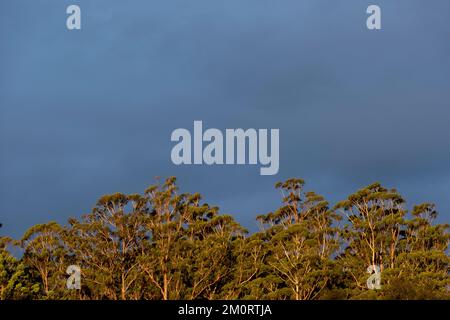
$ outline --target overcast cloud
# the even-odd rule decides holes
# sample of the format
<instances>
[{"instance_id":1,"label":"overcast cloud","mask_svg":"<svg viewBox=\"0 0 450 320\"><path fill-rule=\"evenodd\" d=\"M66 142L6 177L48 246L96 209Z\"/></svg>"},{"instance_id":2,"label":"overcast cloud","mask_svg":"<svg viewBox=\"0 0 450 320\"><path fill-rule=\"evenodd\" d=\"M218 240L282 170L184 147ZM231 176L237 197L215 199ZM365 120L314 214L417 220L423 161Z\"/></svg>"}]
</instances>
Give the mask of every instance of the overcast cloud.
<instances>
[{"instance_id":1,"label":"overcast cloud","mask_svg":"<svg viewBox=\"0 0 450 320\"><path fill-rule=\"evenodd\" d=\"M291 177L306 178L308 188L326 196L332 202L340 200L359 188L376 181L399 190L407 199L409 206L424 201L436 202L441 215L440 221L450 221L450 2L446 0L343 1L301 0L235 0L219 1L205 0L61 1L1 0L0 5L0 220L4 225L0 233L19 237L30 225L55 220L64 223L69 216L78 216L89 211L101 195L118 191L128 193L141 192L158 177L177 176L182 190L202 193L208 203L220 206L223 212L234 214L237 220L254 231L254 216L276 209L280 198L273 186L275 182ZM202 120L204 128L280 128L280 170L277 176L259 176L259 166L174 166L170 159L170 133L177 128L192 128L194 120ZM77 3L82 9L82 31L68 31L65 26L66 6ZM382 9L382 31L368 31L365 25L367 5L378 3Z\"/></svg>"}]
</instances>

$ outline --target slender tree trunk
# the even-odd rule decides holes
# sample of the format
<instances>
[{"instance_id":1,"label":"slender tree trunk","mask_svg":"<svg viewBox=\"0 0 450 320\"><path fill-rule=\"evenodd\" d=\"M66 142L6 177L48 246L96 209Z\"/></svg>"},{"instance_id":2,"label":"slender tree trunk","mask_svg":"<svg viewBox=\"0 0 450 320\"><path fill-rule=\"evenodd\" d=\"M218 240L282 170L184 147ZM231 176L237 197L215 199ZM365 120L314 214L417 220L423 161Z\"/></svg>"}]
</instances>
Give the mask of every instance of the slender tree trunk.
<instances>
[{"instance_id":1,"label":"slender tree trunk","mask_svg":"<svg viewBox=\"0 0 450 320\"><path fill-rule=\"evenodd\" d=\"M163 300L168 300L168 282L167 273L164 273L163 280Z\"/></svg>"}]
</instances>

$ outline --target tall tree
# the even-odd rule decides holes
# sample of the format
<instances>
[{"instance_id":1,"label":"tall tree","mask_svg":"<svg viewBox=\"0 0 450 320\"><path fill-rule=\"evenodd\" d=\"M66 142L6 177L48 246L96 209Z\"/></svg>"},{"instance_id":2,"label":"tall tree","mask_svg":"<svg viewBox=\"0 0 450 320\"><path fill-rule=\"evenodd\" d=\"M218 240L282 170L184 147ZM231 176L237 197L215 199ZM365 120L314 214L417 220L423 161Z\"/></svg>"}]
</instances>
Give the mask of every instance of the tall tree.
<instances>
[{"instance_id":1,"label":"tall tree","mask_svg":"<svg viewBox=\"0 0 450 320\"><path fill-rule=\"evenodd\" d=\"M356 287L363 289L367 288L366 283L367 274L366 271L368 266L372 266L374 270L379 266L381 273L387 265L393 268L397 254L397 246L400 239L400 234L406 212L403 199L396 190L389 190L385 188L378 183L374 183L358 191L336 205L335 209L343 213L349 223L344 227L342 235L347 246L339 261L343 264L343 268L353 277Z\"/></svg>"},{"instance_id":2,"label":"tall tree","mask_svg":"<svg viewBox=\"0 0 450 320\"><path fill-rule=\"evenodd\" d=\"M272 291L269 295L278 298L292 298L297 300L312 299L317 298L328 283L331 267L330 258L338 248L337 229L333 225L339 218L335 213L329 210L328 204L323 197L312 192L303 192L304 183L303 179L290 179L276 185L283 195L283 205L276 211L267 215L259 216L258 220L268 236L266 261L271 270L266 270L267 282L273 282Z\"/></svg>"},{"instance_id":3,"label":"tall tree","mask_svg":"<svg viewBox=\"0 0 450 320\"><path fill-rule=\"evenodd\" d=\"M33 268L38 272L41 279L45 298L53 298L57 296L59 291L64 288L65 280L65 260L66 250L61 235L62 227L55 222L50 222L45 224L39 224L32 227L25 233L20 242L21 247L24 251L22 258L25 264Z\"/></svg>"},{"instance_id":4,"label":"tall tree","mask_svg":"<svg viewBox=\"0 0 450 320\"><path fill-rule=\"evenodd\" d=\"M211 298L219 291L218 286L228 274L229 256L232 240L245 231L231 216L223 215L218 215L218 208L201 203L201 198L199 194L179 194L175 183L176 179L172 176L162 185L156 185L149 188L145 191L145 196L148 202L148 214L145 219L145 227L151 235L146 245L145 252L141 259L141 268L148 277L149 281L159 289L161 299L193 299L201 297Z\"/></svg>"},{"instance_id":5,"label":"tall tree","mask_svg":"<svg viewBox=\"0 0 450 320\"><path fill-rule=\"evenodd\" d=\"M73 255L74 260L81 268L84 283L90 288L86 293L96 298L119 299L138 299L143 297L143 290L136 285L141 278L141 272L139 265L138 258L142 251L147 235L142 223L143 215L147 213L143 209L145 205L144 200L138 195L127 195L120 193L106 195L100 198L91 214L86 215L79 221L70 218L70 227L67 231L65 240Z\"/></svg>"}]
</instances>

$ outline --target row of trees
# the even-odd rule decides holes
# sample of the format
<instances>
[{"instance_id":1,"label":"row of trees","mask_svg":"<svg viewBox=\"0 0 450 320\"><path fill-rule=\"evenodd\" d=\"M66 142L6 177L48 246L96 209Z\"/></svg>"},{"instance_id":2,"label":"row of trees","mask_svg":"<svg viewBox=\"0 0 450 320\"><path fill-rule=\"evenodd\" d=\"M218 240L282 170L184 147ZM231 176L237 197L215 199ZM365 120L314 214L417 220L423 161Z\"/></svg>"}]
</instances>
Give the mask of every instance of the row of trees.
<instances>
[{"instance_id":1,"label":"row of trees","mask_svg":"<svg viewBox=\"0 0 450 320\"><path fill-rule=\"evenodd\" d=\"M199 194L179 194L174 178L170 177L162 184L151 186L142 194L127 195L118 193L101 197L92 212L79 219L70 219L65 227L53 222L32 226L19 241L4 237L0 237L0 298L6 299L351 299L449 299L449 258L446 252L449 242L448 225L434 223L437 214L434 205L427 203L415 206L411 213L406 213L404 200L396 190L389 190L376 183L359 190L331 209L325 198L313 192L305 192L303 179L290 179L275 186L282 192L282 205L276 211L256 217L261 231L250 234L229 215L219 214L217 208L202 202ZM78 265L81 269L81 290L68 290L66 269L69 265ZM372 290L367 288L368 266L379 266L381 273L381 290ZM23 254L19 260L9 252L13 246L21 247Z\"/></svg>"}]
</instances>

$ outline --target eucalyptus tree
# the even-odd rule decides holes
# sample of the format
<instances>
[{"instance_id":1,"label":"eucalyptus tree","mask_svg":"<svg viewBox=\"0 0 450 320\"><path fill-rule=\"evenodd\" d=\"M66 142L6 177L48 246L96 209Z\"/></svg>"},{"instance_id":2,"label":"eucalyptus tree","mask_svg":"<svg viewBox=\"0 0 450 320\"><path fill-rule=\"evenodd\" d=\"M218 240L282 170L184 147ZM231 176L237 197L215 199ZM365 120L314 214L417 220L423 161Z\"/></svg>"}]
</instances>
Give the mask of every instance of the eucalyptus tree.
<instances>
[{"instance_id":1,"label":"eucalyptus tree","mask_svg":"<svg viewBox=\"0 0 450 320\"><path fill-rule=\"evenodd\" d=\"M268 266L263 273L268 282L259 284L265 286L266 297L270 298L301 299L316 299L329 282L332 263L330 259L338 248L338 230L335 225L339 218L329 207L328 202L321 196L313 192L303 192L304 181L300 179L290 179L284 182L277 183L276 188L280 189L283 197L283 205L274 212L259 216L258 220L267 237L266 248L267 252L265 260ZM266 286L271 282L271 287Z\"/></svg>"},{"instance_id":2,"label":"eucalyptus tree","mask_svg":"<svg viewBox=\"0 0 450 320\"><path fill-rule=\"evenodd\" d=\"M56 298L61 296L61 292L64 288L66 279L65 274L66 266L65 259L67 255L67 251L62 236L62 228L57 222L50 222L45 224L40 224L33 226L26 231L19 243L23 250L23 254L22 261L28 266L37 271L42 282L43 298Z\"/></svg>"},{"instance_id":3,"label":"eucalyptus tree","mask_svg":"<svg viewBox=\"0 0 450 320\"><path fill-rule=\"evenodd\" d=\"M354 280L355 286L361 289L366 288L367 268L371 265L374 271L378 267L382 273L386 267L393 267L398 254L398 246L406 212L404 205L404 200L396 190L389 190L382 186L378 183L374 183L352 194L345 200L338 203L334 208L343 214L347 221L342 231L342 236L346 245L345 249L339 260L344 270L350 274Z\"/></svg>"},{"instance_id":4,"label":"eucalyptus tree","mask_svg":"<svg viewBox=\"0 0 450 320\"><path fill-rule=\"evenodd\" d=\"M84 215L80 221L73 219L68 220L70 225L66 233L66 242L73 256L73 261L81 267L83 283L87 286L85 292L94 298L121 299L138 299L143 297L143 291L142 284L137 283L141 280L141 271L139 267L139 258L142 253L144 242L147 236L142 223L143 216L147 213L145 209L145 201L138 195L127 195L120 193L110 194L100 198L90 214Z\"/></svg>"},{"instance_id":5,"label":"eucalyptus tree","mask_svg":"<svg viewBox=\"0 0 450 320\"><path fill-rule=\"evenodd\" d=\"M146 244L145 253L141 258L140 266L150 282L158 288L160 293L158 298L165 299L179 299L214 298L220 290L220 286L229 274L230 270L230 252L233 240L246 231L228 215L218 215L218 207L212 207L205 203L201 204L201 197L198 193L194 194L183 193L179 195L175 177L171 177L162 184L149 187L145 192L149 212L144 221L145 228L150 234L149 240Z\"/></svg>"},{"instance_id":6,"label":"eucalyptus tree","mask_svg":"<svg viewBox=\"0 0 450 320\"><path fill-rule=\"evenodd\" d=\"M438 299L443 298L450 299L450 293L448 289L450 286L450 259L446 252L448 248L450 237L448 224L438 224L434 222L438 214L435 205L428 203L424 203L413 207L412 214L412 219L406 221L404 230L402 232L403 236L399 244L399 253L395 264L392 269L386 272L387 281L385 290L387 298L396 299Z\"/></svg>"}]
</instances>

